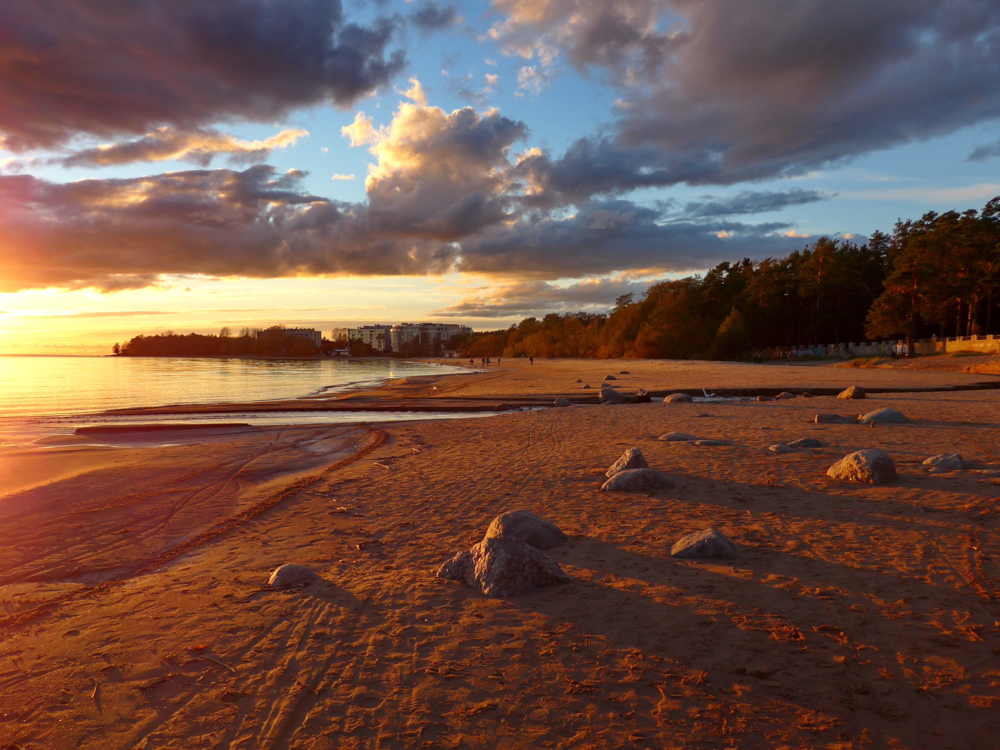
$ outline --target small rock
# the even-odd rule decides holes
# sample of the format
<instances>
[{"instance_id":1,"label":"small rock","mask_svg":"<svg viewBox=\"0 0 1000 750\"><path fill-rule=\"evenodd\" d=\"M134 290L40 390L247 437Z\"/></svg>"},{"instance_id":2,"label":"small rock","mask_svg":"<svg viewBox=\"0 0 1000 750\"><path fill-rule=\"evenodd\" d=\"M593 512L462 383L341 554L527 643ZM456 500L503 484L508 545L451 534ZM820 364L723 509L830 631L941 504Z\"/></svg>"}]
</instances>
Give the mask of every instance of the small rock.
<instances>
[{"instance_id":1,"label":"small rock","mask_svg":"<svg viewBox=\"0 0 1000 750\"><path fill-rule=\"evenodd\" d=\"M626 400L625 396L612 388L606 387L607 388L602 388L600 396L600 402L604 404L624 404Z\"/></svg>"},{"instance_id":2,"label":"small rock","mask_svg":"<svg viewBox=\"0 0 1000 750\"><path fill-rule=\"evenodd\" d=\"M837 399L854 400L864 399L867 397L864 389L858 386L851 386L838 394Z\"/></svg>"},{"instance_id":3,"label":"small rock","mask_svg":"<svg viewBox=\"0 0 1000 750\"><path fill-rule=\"evenodd\" d=\"M694 416L697 418L707 418L712 417L712 415L708 413L700 413Z\"/></svg>"},{"instance_id":4,"label":"small rock","mask_svg":"<svg viewBox=\"0 0 1000 750\"><path fill-rule=\"evenodd\" d=\"M627 375L631 373L630 372L626 370L625 371L621 371L617 374L623 375Z\"/></svg>"},{"instance_id":5,"label":"small rock","mask_svg":"<svg viewBox=\"0 0 1000 750\"><path fill-rule=\"evenodd\" d=\"M887 452L877 449L868 449L849 454L833 465L827 470L827 475L838 480L854 482L862 482L874 484L883 484L895 478L896 472L894 464L890 456Z\"/></svg>"},{"instance_id":6,"label":"small rock","mask_svg":"<svg viewBox=\"0 0 1000 750\"><path fill-rule=\"evenodd\" d=\"M775 398L778 400L784 400L793 399L797 397L796 395L788 392L780 392Z\"/></svg>"},{"instance_id":7,"label":"small rock","mask_svg":"<svg viewBox=\"0 0 1000 750\"><path fill-rule=\"evenodd\" d=\"M676 432L672 432L660 436L657 440L672 442L681 442L694 441L699 439L696 436L684 433Z\"/></svg>"},{"instance_id":8,"label":"small rock","mask_svg":"<svg viewBox=\"0 0 1000 750\"><path fill-rule=\"evenodd\" d=\"M633 447L629 447L622 455L612 466L607 469L604 476L611 477L622 471L633 469L649 469L648 464L639 448Z\"/></svg>"},{"instance_id":9,"label":"small rock","mask_svg":"<svg viewBox=\"0 0 1000 750\"><path fill-rule=\"evenodd\" d=\"M574 382L579 383L581 383L584 382L580 379L578 379Z\"/></svg>"},{"instance_id":10,"label":"small rock","mask_svg":"<svg viewBox=\"0 0 1000 750\"><path fill-rule=\"evenodd\" d=\"M964 460L960 453L942 453L926 459L922 463L925 465L933 466L942 471L949 471L960 470L964 468Z\"/></svg>"},{"instance_id":11,"label":"small rock","mask_svg":"<svg viewBox=\"0 0 1000 750\"><path fill-rule=\"evenodd\" d=\"M601 488L602 491L617 491L630 492L649 491L661 489L672 489L675 485L666 473L646 468L632 469L619 472L606 481Z\"/></svg>"},{"instance_id":12,"label":"small rock","mask_svg":"<svg viewBox=\"0 0 1000 750\"><path fill-rule=\"evenodd\" d=\"M710 439L700 439L694 441L694 445L703 446L722 446L729 445L729 442L724 440Z\"/></svg>"},{"instance_id":13,"label":"small rock","mask_svg":"<svg viewBox=\"0 0 1000 750\"><path fill-rule=\"evenodd\" d=\"M304 586L321 580L319 576L310 569L304 566L292 563L288 563L281 566L274 570L269 577L268 584L269 587L278 589Z\"/></svg>"},{"instance_id":14,"label":"small rock","mask_svg":"<svg viewBox=\"0 0 1000 750\"><path fill-rule=\"evenodd\" d=\"M603 381L614 381L618 379L613 375L608 375L603 378Z\"/></svg>"},{"instance_id":15,"label":"small rock","mask_svg":"<svg viewBox=\"0 0 1000 750\"><path fill-rule=\"evenodd\" d=\"M861 416L859 420L861 424L893 424L906 423L910 421L907 417L900 412L890 408L885 408L867 413Z\"/></svg>"},{"instance_id":16,"label":"small rock","mask_svg":"<svg viewBox=\"0 0 1000 750\"><path fill-rule=\"evenodd\" d=\"M772 396L761 395L756 398L756 402L772 402L776 400L776 398Z\"/></svg>"},{"instance_id":17,"label":"small rock","mask_svg":"<svg viewBox=\"0 0 1000 750\"><path fill-rule=\"evenodd\" d=\"M552 548L567 541L568 537L553 523L529 511L524 510L506 511L492 520L483 539L498 537L512 537L521 541L534 548L543 550Z\"/></svg>"},{"instance_id":18,"label":"small rock","mask_svg":"<svg viewBox=\"0 0 1000 750\"><path fill-rule=\"evenodd\" d=\"M568 407L572 405L568 399L561 397L555 399L553 406L558 407Z\"/></svg>"},{"instance_id":19,"label":"small rock","mask_svg":"<svg viewBox=\"0 0 1000 750\"><path fill-rule=\"evenodd\" d=\"M665 397L664 402L667 403L689 403L693 402L693 397L686 393L673 393Z\"/></svg>"},{"instance_id":20,"label":"small rock","mask_svg":"<svg viewBox=\"0 0 1000 750\"><path fill-rule=\"evenodd\" d=\"M468 550L458 554L441 565L436 577L463 582L486 596L501 597L525 593L540 587L572 580L553 560L524 542L512 537L500 536L485 539Z\"/></svg>"},{"instance_id":21,"label":"small rock","mask_svg":"<svg viewBox=\"0 0 1000 750\"><path fill-rule=\"evenodd\" d=\"M817 414L815 417L814 422L818 424L855 424L859 421L857 417L853 417L830 414Z\"/></svg>"},{"instance_id":22,"label":"small rock","mask_svg":"<svg viewBox=\"0 0 1000 750\"><path fill-rule=\"evenodd\" d=\"M794 453L798 451L788 445L784 444L777 444L769 446L769 450L775 453L780 454Z\"/></svg>"},{"instance_id":23,"label":"small rock","mask_svg":"<svg viewBox=\"0 0 1000 750\"><path fill-rule=\"evenodd\" d=\"M582 389L591 389L592 387L588 384L582 386Z\"/></svg>"},{"instance_id":24,"label":"small rock","mask_svg":"<svg viewBox=\"0 0 1000 750\"><path fill-rule=\"evenodd\" d=\"M805 398L811 398L813 397L811 393L807 392L803 392L800 396L800 397Z\"/></svg>"},{"instance_id":25,"label":"small rock","mask_svg":"<svg viewBox=\"0 0 1000 750\"><path fill-rule=\"evenodd\" d=\"M807 438L802 438L789 442L788 445L794 448L819 448L823 447L823 443L819 440L811 437L805 437Z\"/></svg>"},{"instance_id":26,"label":"small rock","mask_svg":"<svg viewBox=\"0 0 1000 750\"><path fill-rule=\"evenodd\" d=\"M710 528L703 531L688 535L677 541L671 548L671 556L684 559L736 559L741 556L731 541L720 531L714 528Z\"/></svg>"}]
</instances>

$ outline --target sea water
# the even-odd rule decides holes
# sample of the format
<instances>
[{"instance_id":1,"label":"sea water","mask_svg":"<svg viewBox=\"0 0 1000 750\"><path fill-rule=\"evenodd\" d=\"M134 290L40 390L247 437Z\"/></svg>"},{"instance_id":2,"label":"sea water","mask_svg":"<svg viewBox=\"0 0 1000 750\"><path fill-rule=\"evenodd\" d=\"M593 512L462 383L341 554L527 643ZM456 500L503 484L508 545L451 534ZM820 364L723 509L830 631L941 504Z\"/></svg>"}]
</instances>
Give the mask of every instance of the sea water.
<instances>
[{"instance_id":1,"label":"sea water","mask_svg":"<svg viewBox=\"0 0 1000 750\"><path fill-rule=\"evenodd\" d=\"M469 372L454 366L386 359L334 359L300 360L225 358L45 357L20 357L0 356L0 445L20 444L36 436L72 433L78 426L116 422L158 423L180 421L189 423L246 422L253 424L300 424L354 421L391 421L409 418L430 418L431 414L378 414L321 412L255 413L250 409L241 414L179 415L148 417L101 417L93 415L112 409L233 402L244 403L280 399L293 399L377 386L393 378Z\"/></svg>"}]
</instances>

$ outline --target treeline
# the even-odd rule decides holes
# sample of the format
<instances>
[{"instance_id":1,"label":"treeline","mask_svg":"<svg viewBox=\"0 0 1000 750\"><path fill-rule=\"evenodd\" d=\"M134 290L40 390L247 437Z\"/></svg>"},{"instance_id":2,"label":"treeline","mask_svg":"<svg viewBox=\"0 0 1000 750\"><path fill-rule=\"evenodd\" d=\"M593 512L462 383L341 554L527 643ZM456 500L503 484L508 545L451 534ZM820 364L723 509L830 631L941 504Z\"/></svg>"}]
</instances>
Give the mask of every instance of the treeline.
<instances>
[{"instance_id":1,"label":"treeline","mask_svg":"<svg viewBox=\"0 0 1000 750\"><path fill-rule=\"evenodd\" d=\"M957 336L997 333L1000 320L1000 196L988 202L982 211L928 213L918 221L898 221L891 235L876 231L866 244L822 238L785 258L721 263L705 275L655 283L637 300L631 295L622 295L608 314L579 313L530 318L506 330L476 334L466 348L466 356L739 359L763 349L881 339Z\"/></svg>"},{"instance_id":2,"label":"treeline","mask_svg":"<svg viewBox=\"0 0 1000 750\"><path fill-rule=\"evenodd\" d=\"M237 335L233 335L229 328L223 328L218 335L206 335L193 333L182 335L169 331L163 334L149 336L139 335L120 345L116 343L113 348L113 354L125 356L256 356L301 357L316 356L322 350L308 339L287 334L284 326L274 326L264 330L245 328ZM324 341L323 349L333 348L331 343Z\"/></svg>"}]
</instances>

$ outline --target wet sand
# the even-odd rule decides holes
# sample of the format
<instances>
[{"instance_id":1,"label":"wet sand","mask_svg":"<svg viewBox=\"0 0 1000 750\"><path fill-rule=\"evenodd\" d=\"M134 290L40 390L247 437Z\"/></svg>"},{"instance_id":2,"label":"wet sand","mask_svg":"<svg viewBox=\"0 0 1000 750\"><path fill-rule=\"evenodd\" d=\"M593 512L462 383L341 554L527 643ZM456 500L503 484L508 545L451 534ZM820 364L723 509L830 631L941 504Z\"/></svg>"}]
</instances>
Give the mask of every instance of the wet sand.
<instances>
[{"instance_id":1,"label":"wet sand","mask_svg":"<svg viewBox=\"0 0 1000 750\"><path fill-rule=\"evenodd\" d=\"M52 480L18 485L3 464L0 515L6 543L0 556L0 614L3 630L0 704L0 744L26 748L292 748L529 747L772 748L978 748L991 746L1000 728L1000 486L985 472L1000 469L1000 390L877 395L859 403L816 398L767 403L592 406L510 413L477 420L241 430L227 435L193 435L155 448L146 443L41 447L18 465L52 463ZM671 363L511 362L482 374L419 381L383 389L386 400L555 396L612 372L632 387L933 387L980 382L985 378L952 373ZM433 574L442 560L478 541L493 516L514 507L532 510L559 524L572 539L549 553L575 580L509 599L489 599ZM674 490L630 495L599 493L604 469L631 445L676 480ZM850 450L881 447L894 457L901 478L883 487L834 483L824 470ZM681 561L667 554L677 537L712 525L724 530L744 552L737 561ZM854 414L888 405L912 417L910 424L867 427L810 423L816 412ZM306 590L267 591L268 572L285 561L311 566L329 583ZM920 460L956 449L971 463L968 471L930 475ZM668 430L730 440L732 445L706 447L655 440ZM778 456L765 447L809 435L828 447Z\"/></svg>"}]
</instances>

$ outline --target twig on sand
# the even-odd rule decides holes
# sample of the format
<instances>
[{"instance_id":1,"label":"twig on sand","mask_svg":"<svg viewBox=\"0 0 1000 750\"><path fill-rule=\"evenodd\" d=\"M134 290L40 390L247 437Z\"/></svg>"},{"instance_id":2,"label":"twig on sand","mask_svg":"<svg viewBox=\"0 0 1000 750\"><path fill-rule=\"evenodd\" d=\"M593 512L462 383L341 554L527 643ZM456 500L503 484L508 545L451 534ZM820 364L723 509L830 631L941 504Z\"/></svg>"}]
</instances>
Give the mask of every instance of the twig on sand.
<instances>
[{"instance_id":1,"label":"twig on sand","mask_svg":"<svg viewBox=\"0 0 1000 750\"><path fill-rule=\"evenodd\" d=\"M212 662L221 666L233 673L236 673L236 669L229 665L213 657L207 655L201 654L197 654L193 658L206 660Z\"/></svg>"},{"instance_id":2,"label":"twig on sand","mask_svg":"<svg viewBox=\"0 0 1000 750\"><path fill-rule=\"evenodd\" d=\"M94 685L92 692L90 696L91 700L96 699L100 683L97 679L93 679Z\"/></svg>"}]
</instances>

